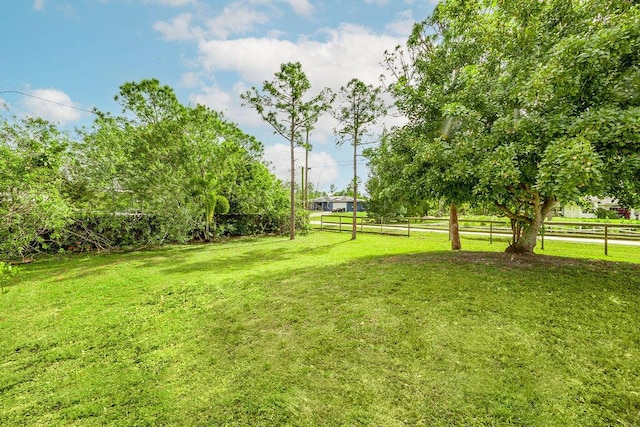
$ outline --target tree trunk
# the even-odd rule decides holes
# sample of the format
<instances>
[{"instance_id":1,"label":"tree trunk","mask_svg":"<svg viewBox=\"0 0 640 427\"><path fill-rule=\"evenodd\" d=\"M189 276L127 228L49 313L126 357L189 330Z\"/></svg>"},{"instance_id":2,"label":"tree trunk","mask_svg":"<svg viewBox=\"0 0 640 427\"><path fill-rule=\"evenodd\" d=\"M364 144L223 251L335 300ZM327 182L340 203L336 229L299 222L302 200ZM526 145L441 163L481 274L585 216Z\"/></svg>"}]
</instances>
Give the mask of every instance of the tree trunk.
<instances>
[{"instance_id":1,"label":"tree trunk","mask_svg":"<svg viewBox=\"0 0 640 427\"><path fill-rule=\"evenodd\" d=\"M530 225L524 227L518 239L508 246L505 252L510 253L515 253L519 254L532 253L537 243L537 237L544 218L541 218L536 214Z\"/></svg>"},{"instance_id":2,"label":"tree trunk","mask_svg":"<svg viewBox=\"0 0 640 427\"><path fill-rule=\"evenodd\" d=\"M295 240L295 156L294 152L295 144L295 127L293 122L290 129L292 129L290 142L291 168L290 181L291 179L290 188L290 240Z\"/></svg>"},{"instance_id":3,"label":"tree trunk","mask_svg":"<svg viewBox=\"0 0 640 427\"><path fill-rule=\"evenodd\" d=\"M353 181L353 189L354 193L353 206L352 229L352 234L351 239L354 240L356 239L357 231L357 157L358 135L357 128L354 134L353 148L354 146L353 157L353 170L354 174Z\"/></svg>"},{"instance_id":4,"label":"tree trunk","mask_svg":"<svg viewBox=\"0 0 640 427\"><path fill-rule=\"evenodd\" d=\"M535 196L533 206L533 218L531 218L530 223L524 226L518 234L518 238L504 251L508 253L523 254L532 254L537 242L537 237L545 219L555 204L555 200L549 199L541 204L540 201L539 196Z\"/></svg>"},{"instance_id":5,"label":"tree trunk","mask_svg":"<svg viewBox=\"0 0 640 427\"><path fill-rule=\"evenodd\" d=\"M460 250L461 248L458 219L458 212L455 203L451 203L450 208L450 222L449 220L450 228L450 235L452 250Z\"/></svg>"}]
</instances>

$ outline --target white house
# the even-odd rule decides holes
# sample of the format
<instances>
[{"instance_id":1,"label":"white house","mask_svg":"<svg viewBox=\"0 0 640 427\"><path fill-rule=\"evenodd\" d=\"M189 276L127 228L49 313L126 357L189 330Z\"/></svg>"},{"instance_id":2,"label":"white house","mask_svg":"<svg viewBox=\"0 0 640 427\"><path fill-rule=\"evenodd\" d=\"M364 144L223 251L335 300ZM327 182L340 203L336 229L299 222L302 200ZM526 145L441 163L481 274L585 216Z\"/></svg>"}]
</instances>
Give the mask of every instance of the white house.
<instances>
[{"instance_id":1,"label":"white house","mask_svg":"<svg viewBox=\"0 0 640 427\"><path fill-rule=\"evenodd\" d=\"M610 198L589 197L589 200L594 207L588 211L585 211L582 207L574 203L571 203L563 206L558 209L561 215L566 218L596 218L596 214L594 212L599 208L618 211L624 218L628 212L630 219L640 219L640 209L629 209L622 207L616 199Z\"/></svg>"}]
</instances>

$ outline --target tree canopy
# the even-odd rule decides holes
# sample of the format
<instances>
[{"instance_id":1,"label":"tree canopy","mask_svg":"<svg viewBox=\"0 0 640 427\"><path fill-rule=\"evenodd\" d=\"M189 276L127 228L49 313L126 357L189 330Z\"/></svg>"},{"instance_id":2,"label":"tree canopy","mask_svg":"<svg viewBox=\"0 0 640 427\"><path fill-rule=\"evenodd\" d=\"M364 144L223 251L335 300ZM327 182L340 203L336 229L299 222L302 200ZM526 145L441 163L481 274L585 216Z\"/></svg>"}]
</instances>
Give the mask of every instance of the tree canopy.
<instances>
[{"instance_id":1,"label":"tree canopy","mask_svg":"<svg viewBox=\"0 0 640 427\"><path fill-rule=\"evenodd\" d=\"M11 257L22 255L34 249L77 247L99 247L152 244L210 238L225 231L217 227L216 218L226 213L234 215L235 222L225 226L241 233L281 227L286 223L287 199L283 187L262 162L262 144L217 112L201 105L191 106L181 105L171 88L154 79L124 83L115 99L122 107L122 115L112 115L98 111L92 126L80 131L81 140L73 141L55 125L40 119L4 121L0 124L0 172L2 176L0 192L0 254ZM248 215L255 219L243 219Z\"/></svg>"},{"instance_id":2,"label":"tree canopy","mask_svg":"<svg viewBox=\"0 0 640 427\"><path fill-rule=\"evenodd\" d=\"M64 191L69 188L66 184L64 165L68 162L67 149L69 142L68 136L61 132L53 125L41 119L35 118L28 118L12 122L4 120L0 123L0 253L13 257L24 256L35 247L47 245L49 239L59 237L71 218L72 207Z\"/></svg>"},{"instance_id":3,"label":"tree canopy","mask_svg":"<svg viewBox=\"0 0 640 427\"><path fill-rule=\"evenodd\" d=\"M430 18L415 26L406 46L388 54L386 64L394 77L388 86L396 98L398 108L408 117L409 123L390 136L390 140L371 156L375 180L381 180L412 198L441 197L451 201L493 205L510 218L518 231L510 251L532 251L539 226L556 203L576 200L584 195L607 194L628 203L637 202L640 173L640 67L640 6L625 0L561 0L538 2L511 0L448 0L438 5Z\"/></svg>"}]
</instances>

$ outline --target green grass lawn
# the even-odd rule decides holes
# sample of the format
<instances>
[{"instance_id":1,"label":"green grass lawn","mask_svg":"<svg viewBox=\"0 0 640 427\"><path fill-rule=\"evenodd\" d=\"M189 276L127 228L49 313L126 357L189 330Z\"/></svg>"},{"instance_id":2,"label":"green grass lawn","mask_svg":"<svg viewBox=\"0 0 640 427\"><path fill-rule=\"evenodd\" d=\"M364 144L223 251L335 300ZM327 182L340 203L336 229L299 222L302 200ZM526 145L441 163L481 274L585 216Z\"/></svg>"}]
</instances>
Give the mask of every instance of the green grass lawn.
<instances>
[{"instance_id":1,"label":"green grass lawn","mask_svg":"<svg viewBox=\"0 0 640 427\"><path fill-rule=\"evenodd\" d=\"M315 233L292 241L281 238L243 239L220 244L183 246L125 254L85 254L37 261L25 267L0 298L0 425L126 425L331 426L478 425L601 426L640 425L640 269L638 247L612 246L606 258L600 245L546 242L545 255L516 258L501 253L506 244L463 238L463 253L450 253L446 236L434 233L405 238L364 234L350 242L348 233Z\"/></svg>"}]
</instances>

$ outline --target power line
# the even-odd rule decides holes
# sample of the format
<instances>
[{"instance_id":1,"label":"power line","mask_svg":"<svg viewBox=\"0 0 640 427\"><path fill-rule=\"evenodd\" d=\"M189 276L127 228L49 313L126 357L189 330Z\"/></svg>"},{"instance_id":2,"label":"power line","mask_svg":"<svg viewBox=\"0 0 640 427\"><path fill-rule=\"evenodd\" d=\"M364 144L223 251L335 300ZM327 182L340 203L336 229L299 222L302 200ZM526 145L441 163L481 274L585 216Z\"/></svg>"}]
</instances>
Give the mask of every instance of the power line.
<instances>
[{"instance_id":1,"label":"power line","mask_svg":"<svg viewBox=\"0 0 640 427\"><path fill-rule=\"evenodd\" d=\"M81 108L55 101L47 99L26 93L20 91L14 90L7 90L5 91L0 91L0 94L8 93L12 93L40 100L46 102L69 108L76 110L85 112L93 114L98 114L94 111Z\"/></svg>"},{"instance_id":2,"label":"power line","mask_svg":"<svg viewBox=\"0 0 640 427\"><path fill-rule=\"evenodd\" d=\"M354 162L338 162L332 164L326 163L328 164L317 164L309 167L309 169L318 168L316 169L321 169L330 167L335 166L339 168L352 167ZM274 173L284 173L284 172L288 173L292 172L290 168L285 169L279 168L270 168L269 170ZM358 165L365 165L369 162L357 162Z\"/></svg>"}]
</instances>

